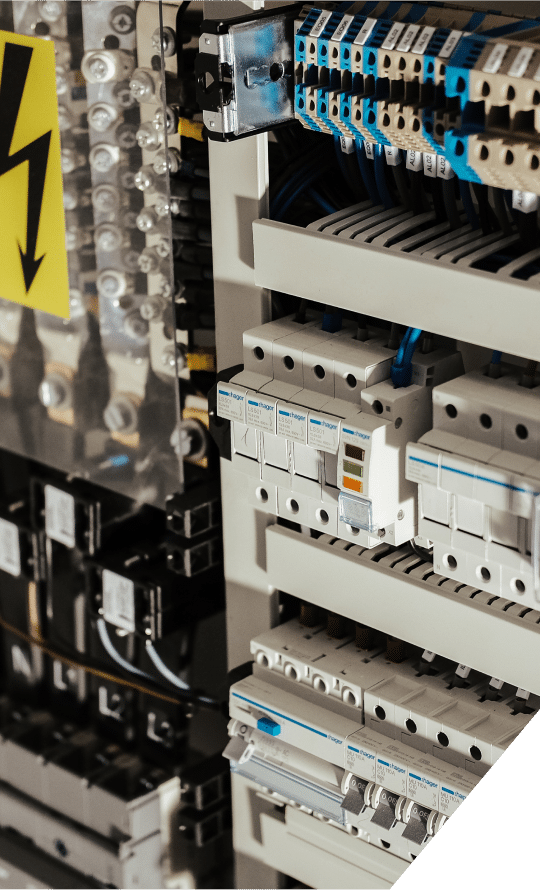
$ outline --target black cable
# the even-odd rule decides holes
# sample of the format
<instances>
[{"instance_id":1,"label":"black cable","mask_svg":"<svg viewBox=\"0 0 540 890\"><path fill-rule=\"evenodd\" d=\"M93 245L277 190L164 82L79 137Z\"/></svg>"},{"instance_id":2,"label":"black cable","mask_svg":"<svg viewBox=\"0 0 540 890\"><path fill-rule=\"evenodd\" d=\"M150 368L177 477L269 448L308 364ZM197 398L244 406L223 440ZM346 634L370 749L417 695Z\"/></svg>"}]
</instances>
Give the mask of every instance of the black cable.
<instances>
[{"instance_id":1,"label":"black cable","mask_svg":"<svg viewBox=\"0 0 540 890\"><path fill-rule=\"evenodd\" d=\"M305 323L307 306L307 299L300 299L299 305L295 317L295 322L301 323Z\"/></svg>"},{"instance_id":2,"label":"black cable","mask_svg":"<svg viewBox=\"0 0 540 890\"><path fill-rule=\"evenodd\" d=\"M425 208L424 189L424 177L422 171L418 170L408 170L410 186L410 191L413 213L418 214L423 212Z\"/></svg>"},{"instance_id":3,"label":"black cable","mask_svg":"<svg viewBox=\"0 0 540 890\"><path fill-rule=\"evenodd\" d=\"M480 224L483 234L486 235L491 234L493 230L490 221L488 209L489 208L489 204L487 196L487 186L478 183L472 182L471 187L477 201L478 207L478 213L480 220Z\"/></svg>"},{"instance_id":4,"label":"black cable","mask_svg":"<svg viewBox=\"0 0 540 890\"><path fill-rule=\"evenodd\" d=\"M455 194L454 183L453 179L442 179L442 194L446 215L452 229L458 229L461 225L461 221L457 205Z\"/></svg>"},{"instance_id":5,"label":"black cable","mask_svg":"<svg viewBox=\"0 0 540 890\"><path fill-rule=\"evenodd\" d=\"M402 204L408 209L412 209L412 198L408 188L407 187L407 179L403 169L403 164L399 163L392 168L395 184Z\"/></svg>"},{"instance_id":6,"label":"black cable","mask_svg":"<svg viewBox=\"0 0 540 890\"><path fill-rule=\"evenodd\" d=\"M447 217L446 209L443 194L442 181L439 177L430 179L431 194L433 203L433 207L436 217L436 221L440 223L444 221Z\"/></svg>"},{"instance_id":7,"label":"black cable","mask_svg":"<svg viewBox=\"0 0 540 890\"><path fill-rule=\"evenodd\" d=\"M503 190L498 188L493 188L491 192L493 196L494 211L501 229L505 236L512 235L512 227L508 215L506 205L504 198Z\"/></svg>"},{"instance_id":8,"label":"black cable","mask_svg":"<svg viewBox=\"0 0 540 890\"><path fill-rule=\"evenodd\" d=\"M539 241L536 217L536 213L525 213L518 210L516 217L519 235L524 249L524 253L534 250L538 245Z\"/></svg>"},{"instance_id":9,"label":"black cable","mask_svg":"<svg viewBox=\"0 0 540 890\"><path fill-rule=\"evenodd\" d=\"M413 538L409 542L412 549L416 555L420 557L424 561L433 563L433 551L428 551L428 550L417 545Z\"/></svg>"},{"instance_id":10,"label":"black cable","mask_svg":"<svg viewBox=\"0 0 540 890\"><path fill-rule=\"evenodd\" d=\"M190 0L184 0L186 1L181 3L177 11L175 27L176 29L176 45L177 67L177 77L179 81L183 78L184 70L183 42L182 41L182 24L187 8L190 4Z\"/></svg>"}]
</instances>

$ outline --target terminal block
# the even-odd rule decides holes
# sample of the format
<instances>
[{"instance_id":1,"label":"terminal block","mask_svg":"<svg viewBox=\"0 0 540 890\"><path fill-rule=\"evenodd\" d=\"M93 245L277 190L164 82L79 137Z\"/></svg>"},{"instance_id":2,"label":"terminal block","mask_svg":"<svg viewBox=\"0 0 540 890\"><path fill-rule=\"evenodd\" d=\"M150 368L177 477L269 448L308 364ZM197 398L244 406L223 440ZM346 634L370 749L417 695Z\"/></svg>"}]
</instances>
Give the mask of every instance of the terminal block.
<instances>
[{"instance_id":1,"label":"terminal block","mask_svg":"<svg viewBox=\"0 0 540 890\"><path fill-rule=\"evenodd\" d=\"M462 179L530 192L538 192L535 111L535 78L540 60L536 44L540 31L537 21L450 7L400 4L381 9L368 2L348 13L306 6L295 22L295 117L311 130L354 140L361 151L363 142L441 156Z\"/></svg>"}]
</instances>

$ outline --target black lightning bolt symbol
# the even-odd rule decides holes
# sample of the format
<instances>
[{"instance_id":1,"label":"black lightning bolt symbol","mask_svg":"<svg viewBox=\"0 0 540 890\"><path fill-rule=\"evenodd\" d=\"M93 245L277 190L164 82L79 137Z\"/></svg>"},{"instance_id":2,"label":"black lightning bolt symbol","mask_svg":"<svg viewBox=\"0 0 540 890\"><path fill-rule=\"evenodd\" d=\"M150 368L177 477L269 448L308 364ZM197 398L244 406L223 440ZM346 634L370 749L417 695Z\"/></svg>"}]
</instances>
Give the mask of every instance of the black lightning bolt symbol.
<instances>
[{"instance_id":1,"label":"black lightning bolt symbol","mask_svg":"<svg viewBox=\"0 0 540 890\"><path fill-rule=\"evenodd\" d=\"M52 131L47 132L20 150L10 155L11 146L33 51L31 47L6 42L0 84L0 176L27 161L29 165L26 246L25 252L18 243L26 291L28 293L44 257L35 257L50 143Z\"/></svg>"}]
</instances>

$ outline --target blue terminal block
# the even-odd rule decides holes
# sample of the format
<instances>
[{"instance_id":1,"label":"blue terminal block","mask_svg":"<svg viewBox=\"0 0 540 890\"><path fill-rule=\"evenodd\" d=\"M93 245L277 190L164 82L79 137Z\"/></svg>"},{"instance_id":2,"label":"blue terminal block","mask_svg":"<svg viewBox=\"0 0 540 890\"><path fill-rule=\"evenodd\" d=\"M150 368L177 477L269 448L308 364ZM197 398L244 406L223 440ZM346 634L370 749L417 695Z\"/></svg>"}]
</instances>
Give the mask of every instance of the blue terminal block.
<instances>
[{"instance_id":1,"label":"blue terminal block","mask_svg":"<svg viewBox=\"0 0 540 890\"><path fill-rule=\"evenodd\" d=\"M367 17L364 15L359 15L354 18L341 42L340 49L340 70L351 70L351 61L352 47L355 39L358 35L365 23Z\"/></svg>"},{"instance_id":2,"label":"blue terminal block","mask_svg":"<svg viewBox=\"0 0 540 890\"><path fill-rule=\"evenodd\" d=\"M257 724L257 729L270 735L275 737L281 734L281 726L275 721L269 717L264 716L258 719Z\"/></svg>"},{"instance_id":3,"label":"blue terminal block","mask_svg":"<svg viewBox=\"0 0 540 890\"><path fill-rule=\"evenodd\" d=\"M445 155L458 177L474 182L481 182L480 177L468 163L468 135L484 131L485 125L484 102L471 102L469 87L469 71L473 69L483 50L486 42L483 36L470 36L462 38L447 65L445 76L447 97L459 97L462 120L461 128L450 130L445 133Z\"/></svg>"},{"instance_id":4,"label":"blue terminal block","mask_svg":"<svg viewBox=\"0 0 540 890\"><path fill-rule=\"evenodd\" d=\"M306 39L309 35L310 30L315 24L322 11L321 9L316 8L312 8L304 20L295 37L295 61L305 63L306 59Z\"/></svg>"},{"instance_id":5,"label":"blue terminal block","mask_svg":"<svg viewBox=\"0 0 540 890\"><path fill-rule=\"evenodd\" d=\"M328 21L318 39L317 44L317 64L320 66L328 66L328 43L343 18L343 14L338 12L334 12Z\"/></svg>"},{"instance_id":6,"label":"blue terminal block","mask_svg":"<svg viewBox=\"0 0 540 890\"><path fill-rule=\"evenodd\" d=\"M330 128L333 134L339 136L341 132L335 123L330 119L329 104L329 98L330 94L339 91L341 80L341 73L336 70L330 70L329 85L319 88L316 92L317 117L321 120Z\"/></svg>"}]
</instances>

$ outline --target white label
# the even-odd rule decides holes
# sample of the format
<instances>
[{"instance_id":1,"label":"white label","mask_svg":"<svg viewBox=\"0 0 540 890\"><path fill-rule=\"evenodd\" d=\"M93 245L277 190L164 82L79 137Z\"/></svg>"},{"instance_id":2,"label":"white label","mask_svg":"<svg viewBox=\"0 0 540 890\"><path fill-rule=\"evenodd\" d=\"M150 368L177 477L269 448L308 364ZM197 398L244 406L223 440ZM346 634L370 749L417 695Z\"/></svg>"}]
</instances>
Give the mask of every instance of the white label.
<instances>
[{"instance_id":1,"label":"white label","mask_svg":"<svg viewBox=\"0 0 540 890\"><path fill-rule=\"evenodd\" d=\"M10 574L15 577L19 576L21 572L19 534L17 526L9 521L0 518L0 569Z\"/></svg>"},{"instance_id":2,"label":"white label","mask_svg":"<svg viewBox=\"0 0 540 890\"><path fill-rule=\"evenodd\" d=\"M405 27L406 27L404 23L397 22L393 24L387 36L382 44L382 49L393 50L395 46Z\"/></svg>"},{"instance_id":3,"label":"white label","mask_svg":"<svg viewBox=\"0 0 540 890\"><path fill-rule=\"evenodd\" d=\"M392 146L386 146L385 144L384 149L385 153L386 161L390 166L398 166L401 162L401 156L399 148Z\"/></svg>"},{"instance_id":4,"label":"white label","mask_svg":"<svg viewBox=\"0 0 540 890\"><path fill-rule=\"evenodd\" d=\"M355 16L349 15L345 15L342 20L337 27L331 39L334 41L341 42Z\"/></svg>"},{"instance_id":5,"label":"white label","mask_svg":"<svg viewBox=\"0 0 540 890\"><path fill-rule=\"evenodd\" d=\"M423 155L424 175L431 177L437 177L437 156L435 153L425 152Z\"/></svg>"},{"instance_id":6,"label":"white label","mask_svg":"<svg viewBox=\"0 0 540 890\"><path fill-rule=\"evenodd\" d=\"M513 209L526 213L528 213L536 211L538 207L538 196L533 193L517 190L513 190L512 195L512 205Z\"/></svg>"},{"instance_id":7,"label":"white label","mask_svg":"<svg viewBox=\"0 0 540 890\"><path fill-rule=\"evenodd\" d=\"M522 78L526 70L532 57L534 51L534 47L523 47L518 52L508 72L510 76Z\"/></svg>"},{"instance_id":8,"label":"white label","mask_svg":"<svg viewBox=\"0 0 540 890\"><path fill-rule=\"evenodd\" d=\"M355 142L352 138L341 135L340 138L340 146L343 153L349 154L354 153L355 149Z\"/></svg>"},{"instance_id":9,"label":"white label","mask_svg":"<svg viewBox=\"0 0 540 890\"><path fill-rule=\"evenodd\" d=\"M376 779L377 783L401 795L407 795L407 768L405 762L399 762L396 757L386 756L386 751L382 756L378 756L376 767Z\"/></svg>"},{"instance_id":10,"label":"white label","mask_svg":"<svg viewBox=\"0 0 540 890\"><path fill-rule=\"evenodd\" d=\"M75 548L75 502L72 496L50 485L46 485L44 490L45 494L45 523L46 533L48 537L59 542L69 548Z\"/></svg>"},{"instance_id":11,"label":"white label","mask_svg":"<svg viewBox=\"0 0 540 890\"><path fill-rule=\"evenodd\" d=\"M308 445L313 448L331 453L336 453L339 445L339 429L340 423L338 419L329 415L310 412L308 426Z\"/></svg>"},{"instance_id":12,"label":"white label","mask_svg":"<svg viewBox=\"0 0 540 890\"><path fill-rule=\"evenodd\" d=\"M516 694L516 698L524 700L528 700L529 696L530 698L530 693L522 688L518 688Z\"/></svg>"},{"instance_id":13,"label":"white label","mask_svg":"<svg viewBox=\"0 0 540 890\"><path fill-rule=\"evenodd\" d=\"M366 140L364 143L366 157L369 159L374 160L374 145L373 143Z\"/></svg>"},{"instance_id":14,"label":"white label","mask_svg":"<svg viewBox=\"0 0 540 890\"><path fill-rule=\"evenodd\" d=\"M421 26L415 24L411 24L407 29L400 42L397 49L402 52L407 52L410 50L411 46L419 31Z\"/></svg>"},{"instance_id":15,"label":"white label","mask_svg":"<svg viewBox=\"0 0 540 890\"><path fill-rule=\"evenodd\" d=\"M119 575L105 568L102 573L103 605L103 618L110 623L129 632L135 632L135 608L134 583L129 579Z\"/></svg>"},{"instance_id":16,"label":"white label","mask_svg":"<svg viewBox=\"0 0 540 890\"><path fill-rule=\"evenodd\" d=\"M449 816L456 811L458 807L466 798L467 794L464 790L456 788L454 783L446 785L444 781L441 784L439 809L440 807L440 812L447 816Z\"/></svg>"},{"instance_id":17,"label":"white label","mask_svg":"<svg viewBox=\"0 0 540 890\"><path fill-rule=\"evenodd\" d=\"M445 157L437 154L437 176L438 176L444 179L449 179L453 178L455 174L449 163Z\"/></svg>"},{"instance_id":18,"label":"white label","mask_svg":"<svg viewBox=\"0 0 540 890\"><path fill-rule=\"evenodd\" d=\"M416 54L424 54L431 38L435 32L436 28L429 26L424 27L411 51Z\"/></svg>"},{"instance_id":19,"label":"white label","mask_svg":"<svg viewBox=\"0 0 540 890\"><path fill-rule=\"evenodd\" d=\"M270 432L275 433L276 429L276 399L270 399L253 392L248 392L246 398L246 421L248 426L252 426Z\"/></svg>"},{"instance_id":20,"label":"white label","mask_svg":"<svg viewBox=\"0 0 540 890\"><path fill-rule=\"evenodd\" d=\"M31 680L33 676L33 668L30 659L31 653L24 652L18 645L13 645L11 649L12 663L14 672L23 675L29 680Z\"/></svg>"},{"instance_id":21,"label":"white label","mask_svg":"<svg viewBox=\"0 0 540 890\"><path fill-rule=\"evenodd\" d=\"M492 677L489 682L489 686L493 688L493 689L500 690L504 684L504 681L496 678Z\"/></svg>"},{"instance_id":22,"label":"white label","mask_svg":"<svg viewBox=\"0 0 540 890\"><path fill-rule=\"evenodd\" d=\"M346 754L346 767L368 781L375 781L376 777L376 768L377 752L374 747L368 746L355 739L349 739Z\"/></svg>"},{"instance_id":23,"label":"white label","mask_svg":"<svg viewBox=\"0 0 540 890\"><path fill-rule=\"evenodd\" d=\"M301 444L307 444L307 426L308 416L306 410L295 405L283 402L278 402L277 407L277 435L297 442Z\"/></svg>"},{"instance_id":24,"label":"white label","mask_svg":"<svg viewBox=\"0 0 540 890\"><path fill-rule=\"evenodd\" d=\"M463 664L459 664L455 672L456 675L464 679L468 676L471 670L471 668Z\"/></svg>"},{"instance_id":25,"label":"white label","mask_svg":"<svg viewBox=\"0 0 540 890\"><path fill-rule=\"evenodd\" d=\"M489 55L487 60L482 70L486 73L496 73L500 67L501 64L508 49L508 44L497 43Z\"/></svg>"},{"instance_id":26,"label":"white label","mask_svg":"<svg viewBox=\"0 0 540 890\"><path fill-rule=\"evenodd\" d=\"M323 11L319 16L317 20L309 33L309 37L318 38L326 25L332 14L332 11Z\"/></svg>"},{"instance_id":27,"label":"white label","mask_svg":"<svg viewBox=\"0 0 540 890\"><path fill-rule=\"evenodd\" d=\"M450 57L457 45L463 33L458 30L452 30L445 42L439 54L439 58L446 58Z\"/></svg>"},{"instance_id":28,"label":"white label","mask_svg":"<svg viewBox=\"0 0 540 890\"><path fill-rule=\"evenodd\" d=\"M237 420L245 423L245 400L246 390L232 384L218 383L217 396L217 413L220 417L231 420Z\"/></svg>"},{"instance_id":29,"label":"white label","mask_svg":"<svg viewBox=\"0 0 540 890\"><path fill-rule=\"evenodd\" d=\"M407 792L407 796L418 804L434 809L438 809L439 803L439 784L434 775L409 767L408 773Z\"/></svg>"},{"instance_id":30,"label":"white label","mask_svg":"<svg viewBox=\"0 0 540 890\"><path fill-rule=\"evenodd\" d=\"M357 36L353 41L354 45L358 45L363 46L370 35L377 21L376 19L372 18L367 18L362 28L359 32Z\"/></svg>"},{"instance_id":31,"label":"white label","mask_svg":"<svg viewBox=\"0 0 540 890\"><path fill-rule=\"evenodd\" d=\"M406 163L406 169L414 171L419 171L423 169L423 153L419 151L415 150L407 150Z\"/></svg>"}]
</instances>

